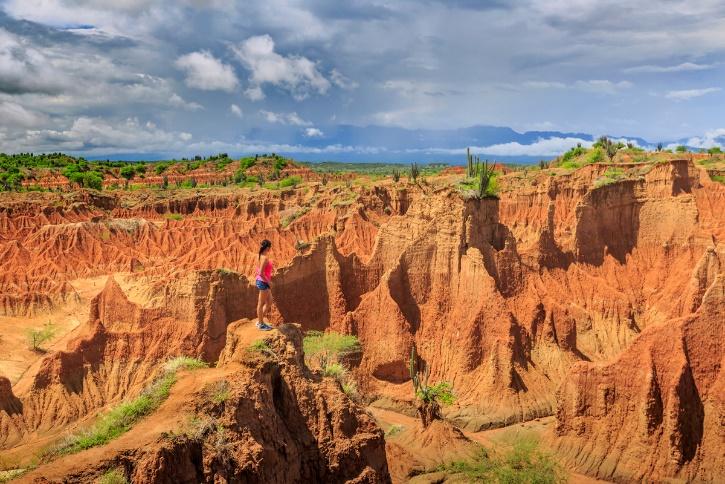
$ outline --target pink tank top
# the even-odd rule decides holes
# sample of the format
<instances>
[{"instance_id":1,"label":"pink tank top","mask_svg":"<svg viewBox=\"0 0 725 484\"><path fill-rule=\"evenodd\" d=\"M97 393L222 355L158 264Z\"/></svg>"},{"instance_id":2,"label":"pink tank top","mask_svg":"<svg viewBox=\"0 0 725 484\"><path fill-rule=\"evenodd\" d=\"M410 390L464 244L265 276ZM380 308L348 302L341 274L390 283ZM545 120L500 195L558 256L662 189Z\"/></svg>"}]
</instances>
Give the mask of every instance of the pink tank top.
<instances>
[{"instance_id":1,"label":"pink tank top","mask_svg":"<svg viewBox=\"0 0 725 484\"><path fill-rule=\"evenodd\" d=\"M273 268L272 262L269 260L267 260L265 265L263 274L260 273L260 268L258 267L256 271L256 280L266 282L270 282Z\"/></svg>"}]
</instances>

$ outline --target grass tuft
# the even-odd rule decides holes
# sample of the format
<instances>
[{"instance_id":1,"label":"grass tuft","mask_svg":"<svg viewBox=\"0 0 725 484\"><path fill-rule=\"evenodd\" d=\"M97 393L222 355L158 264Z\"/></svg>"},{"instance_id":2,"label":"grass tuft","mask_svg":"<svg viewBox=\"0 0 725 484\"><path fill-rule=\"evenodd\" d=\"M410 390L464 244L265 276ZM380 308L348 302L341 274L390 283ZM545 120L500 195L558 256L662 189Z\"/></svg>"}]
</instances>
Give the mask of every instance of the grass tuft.
<instances>
[{"instance_id":1,"label":"grass tuft","mask_svg":"<svg viewBox=\"0 0 725 484\"><path fill-rule=\"evenodd\" d=\"M171 388L177 380L176 372L183 369L191 370L208 367L206 363L198 359L182 356L169 360L164 366L164 374L155 380L135 399L122 403L104 415L90 428L69 436L59 445L48 451L47 456L72 454L87 449L105 444L126 432L141 419L154 411L168 398Z\"/></svg>"},{"instance_id":2,"label":"grass tuft","mask_svg":"<svg viewBox=\"0 0 725 484\"><path fill-rule=\"evenodd\" d=\"M515 483L548 484L556 484L566 482L566 477L559 465L550 456L539 449L538 440L531 436L517 436L512 443L512 449L501 456L490 456L486 450L482 449L476 457L470 460L453 462L439 466L437 470L453 474L462 474L472 482L493 482L502 484Z\"/></svg>"},{"instance_id":3,"label":"grass tuft","mask_svg":"<svg viewBox=\"0 0 725 484\"><path fill-rule=\"evenodd\" d=\"M123 472L117 469L112 469L102 475L98 481L98 484L129 484L129 482L123 473Z\"/></svg>"}]
</instances>

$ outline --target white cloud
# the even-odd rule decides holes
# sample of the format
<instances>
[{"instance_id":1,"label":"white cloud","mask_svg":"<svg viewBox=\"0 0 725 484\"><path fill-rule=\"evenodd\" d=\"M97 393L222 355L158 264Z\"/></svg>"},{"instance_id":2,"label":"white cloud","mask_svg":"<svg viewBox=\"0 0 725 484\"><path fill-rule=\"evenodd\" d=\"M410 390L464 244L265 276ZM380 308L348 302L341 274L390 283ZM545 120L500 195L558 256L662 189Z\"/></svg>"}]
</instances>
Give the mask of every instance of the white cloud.
<instances>
[{"instance_id":1,"label":"white cloud","mask_svg":"<svg viewBox=\"0 0 725 484\"><path fill-rule=\"evenodd\" d=\"M84 116L75 119L65 128L53 129L27 130L24 135L0 142L0 148L4 151L23 151L31 148L40 151L50 151L59 150L71 152L82 151L89 154L128 152L145 152L158 150L183 149L186 143L191 140L191 134L183 132L179 133L167 131L160 129L150 122L142 123L136 118L130 118L119 122L98 118Z\"/></svg>"},{"instance_id":2,"label":"white cloud","mask_svg":"<svg viewBox=\"0 0 725 484\"><path fill-rule=\"evenodd\" d=\"M685 144L688 146L695 148L708 149L714 147L725 147L725 128L721 128L707 131L703 137L695 137L689 138Z\"/></svg>"},{"instance_id":3,"label":"white cloud","mask_svg":"<svg viewBox=\"0 0 725 484\"><path fill-rule=\"evenodd\" d=\"M637 66L624 69L624 72L633 73L669 73L674 72L697 71L711 69L715 66L711 64L700 64L688 62L669 66L647 65Z\"/></svg>"},{"instance_id":4,"label":"white cloud","mask_svg":"<svg viewBox=\"0 0 725 484\"><path fill-rule=\"evenodd\" d=\"M634 85L628 81L613 82L608 80L586 80L588 81L579 80L573 85L578 89L589 92L605 94L614 94L621 90L630 88Z\"/></svg>"},{"instance_id":5,"label":"white cloud","mask_svg":"<svg viewBox=\"0 0 725 484\"><path fill-rule=\"evenodd\" d=\"M558 89L562 89L567 87L565 83L553 81L528 81L524 83L525 88L526 87L540 89L552 89L550 88Z\"/></svg>"},{"instance_id":6,"label":"white cloud","mask_svg":"<svg viewBox=\"0 0 725 484\"><path fill-rule=\"evenodd\" d=\"M305 136L310 137L320 137L324 136L324 134L320 129L316 128L307 128L305 131Z\"/></svg>"},{"instance_id":7,"label":"white cloud","mask_svg":"<svg viewBox=\"0 0 725 484\"><path fill-rule=\"evenodd\" d=\"M571 84L567 84L563 82L555 81L527 81L523 83L523 87L535 89L575 89L587 92L606 94L614 94L619 91L633 87L633 84L629 81L623 81L615 82L605 79L600 80L579 80Z\"/></svg>"},{"instance_id":8,"label":"white cloud","mask_svg":"<svg viewBox=\"0 0 725 484\"><path fill-rule=\"evenodd\" d=\"M252 101L259 101L265 98L265 95L263 91L260 86L254 86L247 88L244 92L245 96Z\"/></svg>"},{"instance_id":9,"label":"white cloud","mask_svg":"<svg viewBox=\"0 0 725 484\"><path fill-rule=\"evenodd\" d=\"M286 124L300 126L308 126L313 124L309 122L302 119L296 112L286 113L277 113L269 111L261 110L260 114L264 116L265 120L270 123L282 124Z\"/></svg>"},{"instance_id":10,"label":"white cloud","mask_svg":"<svg viewBox=\"0 0 725 484\"><path fill-rule=\"evenodd\" d=\"M333 84L345 90L353 90L359 87L359 85L356 81L352 80L345 76L336 69L332 69L330 73L330 78Z\"/></svg>"},{"instance_id":11,"label":"white cloud","mask_svg":"<svg viewBox=\"0 0 725 484\"><path fill-rule=\"evenodd\" d=\"M711 93L720 91L722 89L715 87L698 89L682 90L678 90L668 91L665 95L666 98L678 101L685 101Z\"/></svg>"},{"instance_id":12,"label":"white cloud","mask_svg":"<svg viewBox=\"0 0 725 484\"><path fill-rule=\"evenodd\" d=\"M241 109L238 105L234 104L230 104L230 110L232 114L239 118L242 118L243 114Z\"/></svg>"},{"instance_id":13,"label":"white cloud","mask_svg":"<svg viewBox=\"0 0 725 484\"><path fill-rule=\"evenodd\" d=\"M231 66L223 63L207 51L191 52L176 59L175 65L186 73L185 83L190 87L208 91L217 90L232 92L238 85L238 80Z\"/></svg>"},{"instance_id":14,"label":"white cloud","mask_svg":"<svg viewBox=\"0 0 725 484\"><path fill-rule=\"evenodd\" d=\"M523 144L516 142L512 142L480 147L472 147L471 150L476 153L491 155L506 156L556 156L579 144L588 148L594 143L591 141L573 137L552 137L550 138L540 138L536 142L529 144Z\"/></svg>"},{"instance_id":15,"label":"white cloud","mask_svg":"<svg viewBox=\"0 0 725 484\"><path fill-rule=\"evenodd\" d=\"M325 94L330 87L330 82L319 71L315 63L305 57L299 56L283 56L274 51L275 45L273 40L268 34L249 38L238 45L231 48L243 66L251 72L249 79L251 94L258 97L264 84L272 84L290 92L296 100L303 100L314 92Z\"/></svg>"}]
</instances>

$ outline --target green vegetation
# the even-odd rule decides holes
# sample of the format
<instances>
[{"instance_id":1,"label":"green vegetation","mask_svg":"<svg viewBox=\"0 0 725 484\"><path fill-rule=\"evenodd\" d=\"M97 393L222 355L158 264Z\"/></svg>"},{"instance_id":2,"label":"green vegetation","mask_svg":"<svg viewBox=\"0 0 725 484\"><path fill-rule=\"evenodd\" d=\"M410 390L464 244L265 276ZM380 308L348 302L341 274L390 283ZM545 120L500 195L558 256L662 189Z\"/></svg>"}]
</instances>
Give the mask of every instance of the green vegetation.
<instances>
[{"instance_id":1,"label":"green vegetation","mask_svg":"<svg viewBox=\"0 0 725 484\"><path fill-rule=\"evenodd\" d=\"M429 367L418 358L415 347L411 349L411 355L409 363L409 374L413 384L415 396L421 402L418 407L418 413L422 423L423 427L428 427L433 420L441 419L440 408L440 404L449 405L453 403L455 399L452 385L447 382L441 382L434 384L428 384L429 374Z\"/></svg>"},{"instance_id":2,"label":"green vegetation","mask_svg":"<svg viewBox=\"0 0 725 484\"><path fill-rule=\"evenodd\" d=\"M357 336L330 332L308 331L303 340L303 348L308 364L313 361L317 362L322 370L324 376L334 378L340 385L342 391L352 399L356 399L358 395L357 384L351 376L349 371L341 361L341 357L360 351L360 344Z\"/></svg>"},{"instance_id":3,"label":"green vegetation","mask_svg":"<svg viewBox=\"0 0 725 484\"><path fill-rule=\"evenodd\" d=\"M170 220L179 221L183 220L184 218L185 217L181 214L177 213L168 213L170 214L166 214L165 217Z\"/></svg>"},{"instance_id":4,"label":"green vegetation","mask_svg":"<svg viewBox=\"0 0 725 484\"><path fill-rule=\"evenodd\" d=\"M302 162L301 164L318 173L354 173L362 175L389 177L393 175L396 170L401 173L406 169L406 165L397 163L363 163L329 162ZM418 165L421 176L432 176L438 174L444 169L451 166L445 163L433 163L424 165Z\"/></svg>"},{"instance_id":5,"label":"green vegetation","mask_svg":"<svg viewBox=\"0 0 725 484\"><path fill-rule=\"evenodd\" d=\"M595 187L597 188L611 184L624 178L625 177L625 173L623 169L618 167L609 167L605 173L604 176L599 178L595 183Z\"/></svg>"},{"instance_id":6,"label":"green vegetation","mask_svg":"<svg viewBox=\"0 0 725 484\"><path fill-rule=\"evenodd\" d=\"M270 346L268 341L264 339L260 339L253 342L246 350L253 353L260 353L274 355L273 351Z\"/></svg>"},{"instance_id":7,"label":"green vegetation","mask_svg":"<svg viewBox=\"0 0 725 484\"><path fill-rule=\"evenodd\" d=\"M97 482L100 484L128 484L129 482L122 471L118 469L112 469L103 474Z\"/></svg>"},{"instance_id":8,"label":"green vegetation","mask_svg":"<svg viewBox=\"0 0 725 484\"><path fill-rule=\"evenodd\" d=\"M711 175L711 177L710 177L712 181L717 182L721 184L725 185L725 176L723 175Z\"/></svg>"},{"instance_id":9,"label":"green vegetation","mask_svg":"<svg viewBox=\"0 0 725 484\"><path fill-rule=\"evenodd\" d=\"M556 484L566 482L566 475L553 458L539 449L538 442L534 437L519 436L514 440L511 450L500 456L490 456L485 449L481 449L479 453L474 459L454 462L439 466L437 470L452 474L462 474L471 482L479 482L507 484L511 483L542 484Z\"/></svg>"},{"instance_id":10,"label":"green vegetation","mask_svg":"<svg viewBox=\"0 0 725 484\"><path fill-rule=\"evenodd\" d=\"M229 399L231 395L230 386L226 380L222 380L215 383L211 387L209 392L209 396L212 402L216 404L220 404L225 402Z\"/></svg>"},{"instance_id":11,"label":"green vegetation","mask_svg":"<svg viewBox=\"0 0 725 484\"><path fill-rule=\"evenodd\" d=\"M306 358L312 361L317 361L324 372L328 365L337 362L339 357L347 354L356 352L360 350L360 346L358 338L353 335L348 335L332 332L308 331L303 340L303 349Z\"/></svg>"},{"instance_id":12,"label":"green vegetation","mask_svg":"<svg viewBox=\"0 0 725 484\"><path fill-rule=\"evenodd\" d=\"M198 359L182 356L170 360L163 366L163 374L155 380L135 399L122 403L104 415L89 429L70 436L60 445L51 451L50 456L72 454L86 449L105 444L126 432L142 418L152 413L168 398L171 388L177 380L176 374L179 370L186 369L190 370L208 367L206 363Z\"/></svg>"},{"instance_id":13,"label":"green vegetation","mask_svg":"<svg viewBox=\"0 0 725 484\"><path fill-rule=\"evenodd\" d=\"M290 176L283 179L278 182L278 186L279 188L283 188L290 187L298 185L301 181L301 178L298 176Z\"/></svg>"},{"instance_id":14,"label":"green vegetation","mask_svg":"<svg viewBox=\"0 0 725 484\"><path fill-rule=\"evenodd\" d=\"M710 148L707 151L708 154L712 155L721 154L723 153L722 149L718 146Z\"/></svg>"},{"instance_id":15,"label":"green vegetation","mask_svg":"<svg viewBox=\"0 0 725 484\"><path fill-rule=\"evenodd\" d=\"M395 424L390 427L385 434L387 438L388 437L392 437L398 434L404 430L404 426Z\"/></svg>"},{"instance_id":16,"label":"green vegetation","mask_svg":"<svg viewBox=\"0 0 725 484\"><path fill-rule=\"evenodd\" d=\"M310 211L310 207L303 207L293 213L281 219L280 223L282 228L286 228L293 222L304 215Z\"/></svg>"},{"instance_id":17,"label":"green vegetation","mask_svg":"<svg viewBox=\"0 0 725 484\"><path fill-rule=\"evenodd\" d=\"M562 156L562 163L566 163L574 160L574 159L579 157L587 152L587 149L582 147L580 143L578 143L577 146L572 148L566 152Z\"/></svg>"},{"instance_id":18,"label":"green vegetation","mask_svg":"<svg viewBox=\"0 0 725 484\"><path fill-rule=\"evenodd\" d=\"M413 183L417 183L417 180L420 174L420 170L417 163L413 162L410 167L410 174L409 176Z\"/></svg>"},{"instance_id":19,"label":"green vegetation","mask_svg":"<svg viewBox=\"0 0 725 484\"><path fill-rule=\"evenodd\" d=\"M55 327L50 323L48 323L41 328L32 328L27 330L26 337L29 348L34 351L42 351L42 345L46 342L52 339L55 334Z\"/></svg>"},{"instance_id":20,"label":"green vegetation","mask_svg":"<svg viewBox=\"0 0 725 484\"><path fill-rule=\"evenodd\" d=\"M684 153L688 152L688 148L686 146L682 145L678 145L675 149L675 152L680 153Z\"/></svg>"}]
</instances>

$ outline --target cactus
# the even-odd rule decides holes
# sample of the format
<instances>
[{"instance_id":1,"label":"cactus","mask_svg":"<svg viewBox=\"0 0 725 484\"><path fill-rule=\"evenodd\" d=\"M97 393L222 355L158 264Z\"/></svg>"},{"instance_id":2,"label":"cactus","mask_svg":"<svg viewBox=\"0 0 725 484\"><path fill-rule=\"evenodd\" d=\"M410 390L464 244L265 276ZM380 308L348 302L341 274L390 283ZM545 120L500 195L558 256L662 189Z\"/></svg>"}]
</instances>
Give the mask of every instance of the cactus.
<instances>
[{"instance_id":1,"label":"cactus","mask_svg":"<svg viewBox=\"0 0 725 484\"><path fill-rule=\"evenodd\" d=\"M470 148L467 148L467 167L466 176L471 179L474 175L473 174L473 158L471 154L470 153Z\"/></svg>"},{"instance_id":2,"label":"cactus","mask_svg":"<svg viewBox=\"0 0 725 484\"><path fill-rule=\"evenodd\" d=\"M478 198L485 198L488 193L489 188L493 175L494 171L492 166L490 166L488 160L484 160L484 164L479 164L478 170L479 181Z\"/></svg>"},{"instance_id":3,"label":"cactus","mask_svg":"<svg viewBox=\"0 0 725 484\"><path fill-rule=\"evenodd\" d=\"M420 170L416 162L412 162L414 163L411 163L410 173L410 177L413 182L417 182L417 179L420 174Z\"/></svg>"}]
</instances>

